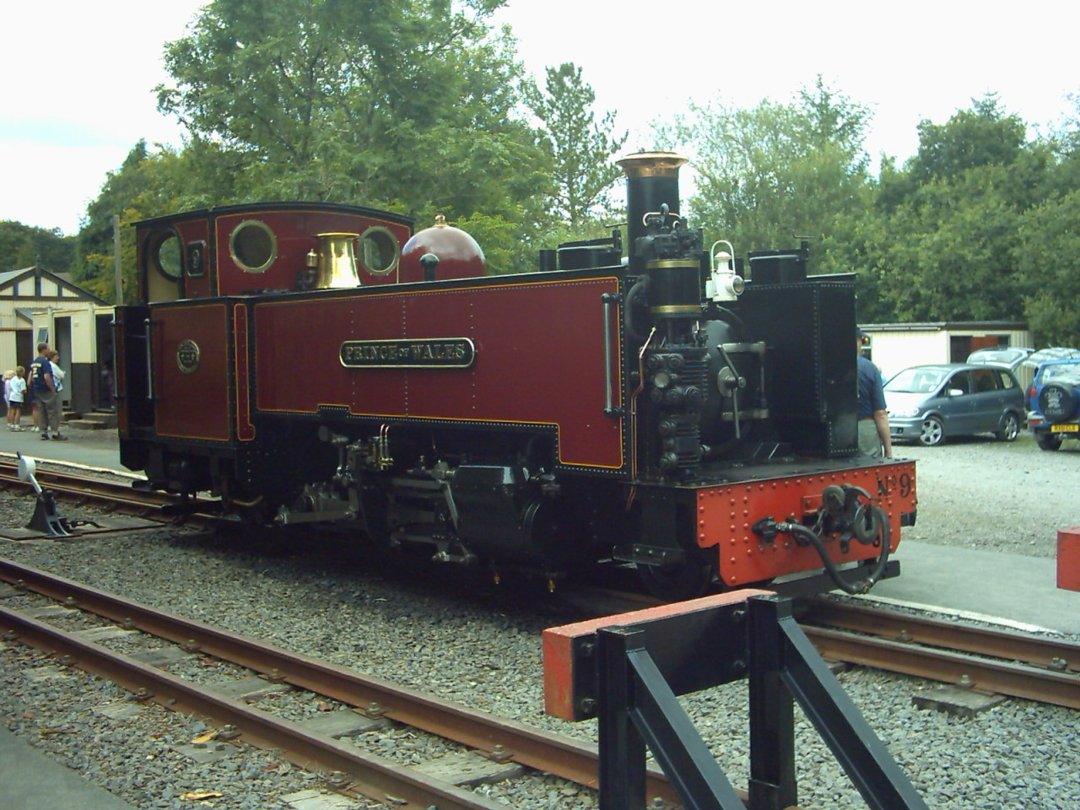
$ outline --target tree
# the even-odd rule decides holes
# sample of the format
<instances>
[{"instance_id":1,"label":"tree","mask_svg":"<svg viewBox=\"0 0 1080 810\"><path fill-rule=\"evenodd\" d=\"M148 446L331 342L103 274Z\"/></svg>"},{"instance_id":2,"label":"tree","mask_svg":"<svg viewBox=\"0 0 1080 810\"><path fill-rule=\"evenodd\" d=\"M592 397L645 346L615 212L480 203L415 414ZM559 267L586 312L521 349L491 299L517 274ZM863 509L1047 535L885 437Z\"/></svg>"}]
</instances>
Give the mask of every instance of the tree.
<instances>
[{"instance_id":1,"label":"tree","mask_svg":"<svg viewBox=\"0 0 1080 810\"><path fill-rule=\"evenodd\" d=\"M586 223L597 220L610 211L610 203L606 196L614 183L622 176L622 172L610 159L624 147L629 133L612 136L615 114L607 111L598 122L594 110L595 94L591 87L582 80L582 69L571 63L564 63L557 68L547 67L543 91L532 84L527 87L526 102L541 123L542 143L550 161L553 187L551 192L553 212L563 220L571 232L579 234Z\"/></svg>"},{"instance_id":2,"label":"tree","mask_svg":"<svg viewBox=\"0 0 1080 810\"><path fill-rule=\"evenodd\" d=\"M735 110L722 107L693 107L691 117L678 123L675 133L693 152L698 192L692 202L693 216L715 232L709 238L728 238L740 252L789 246L797 236L810 236L821 245L827 235L834 241L840 223L853 228L853 218L868 202L867 158L862 145L869 116L866 108L825 87L819 76L814 89L804 89L794 103L780 104L765 100L749 110ZM817 265L819 269L835 269L826 254Z\"/></svg>"},{"instance_id":3,"label":"tree","mask_svg":"<svg viewBox=\"0 0 1080 810\"><path fill-rule=\"evenodd\" d=\"M1017 236L1024 262L1019 272L1033 279L1033 285L1024 301L1024 311L1037 346L1059 345L1064 346L1080 346L1080 270L1080 233L1076 230L1080 218L1080 190L1075 190L1063 196L1052 198L1025 213Z\"/></svg>"},{"instance_id":4,"label":"tree","mask_svg":"<svg viewBox=\"0 0 1080 810\"><path fill-rule=\"evenodd\" d=\"M136 295L134 223L143 219L212 206L231 201L234 196L233 181L239 174L235 154L223 151L217 145L196 138L182 150L162 149L152 152L142 140L134 146L118 169L108 174L99 194L89 205L77 238L79 260L76 277L80 284L103 299L113 301L115 297L113 215L120 216L121 249L125 302L132 303Z\"/></svg>"},{"instance_id":5,"label":"tree","mask_svg":"<svg viewBox=\"0 0 1080 810\"><path fill-rule=\"evenodd\" d=\"M993 93L973 103L972 109L958 111L945 124L919 123L920 143L917 154L899 171L891 161L882 164L877 211L884 220L875 249L883 268L877 288L884 308L897 320L1019 319L1032 292L1033 278L1018 269L1023 256L1017 237L1025 211L1045 199L1053 184L1054 153L1046 143L1025 143L1025 126L1018 117L1005 114Z\"/></svg>"},{"instance_id":6,"label":"tree","mask_svg":"<svg viewBox=\"0 0 1080 810\"><path fill-rule=\"evenodd\" d=\"M955 177L968 170L993 165L1010 165L1018 158L1026 140L1025 124L1015 115L1007 115L1001 107L996 94L990 93L979 100L973 100L972 110L962 110L953 115L946 124L938 125L926 120L921 121L918 126L920 141L918 152L911 160L908 170L916 183L925 183L937 178Z\"/></svg>"},{"instance_id":7,"label":"tree","mask_svg":"<svg viewBox=\"0 0 1080 810\"><path fill-rule=\"evenodd\" d=\"M190 36L169 44L165 60L175 85L158 87L159 109L177 115L195 136L218 145L244 162L236 188L239 200L310 199L381 206L424 217L434 207L452 219L480 214L513 222L520 217L535 219L525 200L537 186L542 159L530 127L517 115L514 92L522 76L507 34L492 36L486 22L503 0L364 0L360 2L341 0L216 0L205 8Z\"/></svg>"},{"instance_id":8,"label":"tree","mask_svg":"<svg viewBox=\"0 0 1080 810\"><path fill-rule=\"evenodd\" d=\"M882 280L879 290L898 320L916 321L937 320L987 320L1020 318L1026 279L1015 271L1019 211L1006 196L1011 174L1007 167L997 166L969 172L951 180L940 179L920 187L910 200L889 217L883 232L889 236L883 250L889 271Z\"/></svg>"},{"instance_id":9,"label":"tree","mask_svg":"<svg viewBox=\"0 0 1080 810\"><path fill-rule=\"evenodd\" d=\"M3 262L0 266L0 270L22 269L37 265L54 272L66 273L73 269L75 256L75 238L63 236L59 229L45 229L26 225L16 221L0 221L0 256Z\"/></svg>"}]
</instances>

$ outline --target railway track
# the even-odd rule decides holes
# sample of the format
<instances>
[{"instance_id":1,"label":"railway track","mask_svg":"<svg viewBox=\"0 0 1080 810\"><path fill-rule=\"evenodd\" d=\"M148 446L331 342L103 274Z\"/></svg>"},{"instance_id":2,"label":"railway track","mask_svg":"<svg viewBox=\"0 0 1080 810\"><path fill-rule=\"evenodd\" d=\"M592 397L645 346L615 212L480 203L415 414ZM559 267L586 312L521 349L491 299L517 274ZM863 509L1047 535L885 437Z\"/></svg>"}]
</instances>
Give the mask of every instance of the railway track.
<instances>
[{"instance_id":1,"label":"railway track","mask_svg":"<svg viewBox=\"0 0 1080 810\"><path fill-rule=\"evenodd\" d=\"M125 629L141 630L202 655L210 655L257 673L264 681L307 690L375 720L388 720L452 740L474 756L494 764L550 773L589 787L596 783L596 752L593 746L504 721L324 663L276 649L21 566L1 562L0 580L68 606L88 611ZM824 657L1002 694L1080 709L1080 644L1015 632L978 628L823 599L804 602L800 617L805 631ZM84 668L121 683L137 695L214 720L219 726L240 728L240 741L282 750L287 758L306 767L336 775L330 782L337 789L416 807L495 807L482 796L416 770L397 767L297 723L275 718L234 699L220 697L138 661L133 662L75 634L68 634L30 616L3 609L0 623L25 641L68 657ZM72 474L50 472L38 477L44 486L68 496L100 503L115 502L109 493L119 493L126 507L166 519L172 499L157 494L133 492L129 487ZM648 795L675 801L674 792L657 769L649 772Z\"/></svg>"},{"instance_id":2,"label":"railway track","mask_svg":"<svg viewBox=\"0 0 1080 810\"><path fill-rule=\"evenodd\" d=\"M67 500L82 504L91 504L112 511L120 511L137 514L144 517L166 520L174 517L171 513L181 502L180 498L161 492L140 490L132 486L132 481L116 481L83 473L38 466L35 473L38 483L44 488ZM5 458L0 460L0 487L29 489L30 484L19 479L17 462ZM196 499L190 502L191 511L198 515L200 502ZM205 515L213 512L213 505L207 501Z\"/></svg>"},{"instance_id":3,"label":"railway track","mask_svg":"<svg viewBox=\"0 0 1080 810\"><path fill-rule=\"evenodd\" d=\"M7 561L0 561L0 581L49 599L62 608L82 610L113 623L122 630L137 630L180 646L185 652L211 656L254 672L268 682L305 690L362 713L370 720L387 720L450 740L497 766L514 765L559 776L587 787L596 785L597 759L595 746L527 727L214 628L171 615L71 581ZM503 806L416 768L404 769L323 734L196 685L92 641L0 604L0 627L29 644L45 649L85 669L120 683L141 698L212 719L217 724L239 730L239 740L261 747L279 749L292 763L338 775L334 787L384 801L418 807L490 809ZM648 775L648 795L675 801L675 793L659 770L654 768ZM507 779L515 774L512 769L501 768Z\"/></svg>"},{"instance_id":4,"label":"railway track","mask_svg":"<svg viewBox=\"0 0 1080 810\"><path fill-rule=\"evenodd\" d=\"M819 599L801 601L800 622L823 657L989 692L1080 709L1080 646L1073 642L1009 630L981 628L895 611L860 607L852 603ZM140 491L126 484L78 473L38 468L38 482L62 496L163 521L174 519L181 499L164 493ZM18 479L16 464L0 459L0 484L28 486ZM191 501L183 511L185 517L214 521L212 501L200 512L199 501ZM601 598L606 613L619 611L619 599ZM625 611L642 608L640 596L628 597Z\"/></svg>"},{"instance_id":5,"label":"railway track","mask_svg":"<svg viewBox=\"0 0 1080 810\"><path fill-rule=\"evenodd\" d=\"M1072 641L1003 629L962 625L940 619L818 599L805 601L799 617L803 630L825 658L911 675L982 691L1080 709L1080 644Z\"/></svg>"}]
</instances>

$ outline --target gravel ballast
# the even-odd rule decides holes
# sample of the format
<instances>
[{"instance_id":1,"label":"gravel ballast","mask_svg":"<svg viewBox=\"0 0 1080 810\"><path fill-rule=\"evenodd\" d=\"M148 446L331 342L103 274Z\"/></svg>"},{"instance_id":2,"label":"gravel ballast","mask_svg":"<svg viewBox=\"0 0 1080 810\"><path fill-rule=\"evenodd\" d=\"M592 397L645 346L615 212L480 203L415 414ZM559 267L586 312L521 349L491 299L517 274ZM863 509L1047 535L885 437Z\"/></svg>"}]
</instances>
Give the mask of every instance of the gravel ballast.
<instances>
[{"instance_id":1,"label":"gravel ballast","mask_svg":"<svg viewBox=\"0 0 1080 810\"><path fill-rule=\"evenodd\" d=\"M352 552L342 538L307 540L304 549L262 532L239 537L187 531L156 529L63 542L0 544L0 555L274 644L551 731L595 739L595 723L567 724L543 714L540 632L545 628L581 618L537 584L508 579L501 588L459 569L407 570L380 565ZM319 777L286 764L272 753L249 750L204 765L177 751L207 729L203 721L147 704L132 719L118 720L101 713L103 707L130 705L122 688L72 670L14 641L0 645L0 714L6 727L138 808L286 808L284 796L325 787ZM932 808L1080 808L1080 742L1076 712L1012 698L970 719L914 707L912 694L937 688L929 682L856 668L840 674L840 682ZM1026 435L1011 445L983 438L952 442L937 448L899 447L896 454L919 460L919 523L904 536L917 540L1045 557L1053 556L1056 529L1080 524L1074 493L1080 490L1080 446L1044 453ZM684 698L684 705L736 787L747 782L746 686L734 684ZM866 806L807 721L797 712L797 753L801 805L807 808L857 808ZM562 781L539 777L483 787L485 794L516 808L567 808L595 806ZM401 764L416 764L445 752L442 743L400 729L370 737L371 750ZM264 699L297 720L326 709L309 696L290 693ZM8 525L24 525L32 510L32 497L0 492L0 518ZM209 678L220 665L195 656L170 671L192 678ZM182 796L201 789L223 794L202 802ZM82 517L82 508L64 506L68 517ZM352 807L377 807L376 803L352 802Z\"/></svg>"}]
</instances>

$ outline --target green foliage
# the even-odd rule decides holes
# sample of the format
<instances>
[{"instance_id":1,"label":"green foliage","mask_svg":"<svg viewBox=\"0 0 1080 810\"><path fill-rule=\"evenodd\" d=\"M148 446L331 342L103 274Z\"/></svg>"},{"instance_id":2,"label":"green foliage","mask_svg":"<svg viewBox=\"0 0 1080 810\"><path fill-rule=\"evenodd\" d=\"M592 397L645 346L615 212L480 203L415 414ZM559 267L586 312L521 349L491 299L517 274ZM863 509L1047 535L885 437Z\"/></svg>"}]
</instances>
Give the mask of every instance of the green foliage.
<instances>
[{"instance_id":1,"label":"green foliage","mask_svg":"<svg viewBox=\"0 0 1080 810\"><path fill-rule=\"evenodd\" d=\"M1015 236L1019 212L1007 199L1008 169L998 166L965 173L953 179L938 179L916 189L910 198L886 219L886 228L879 234L888 241L879 247L891 272L882 277L878 292L899 321L1002 319L1021 311L1022 278L1013 272L1016 245Z\"/></svg>"},{"instance_id":2,"label":"green foliage","mask_svg":"<svg viewBox=\"0 0 1080 810\"><path fill-rule=\"evenodd\" d=\"M1051 346L1055 345L1080 347L1080 199L1080 190L1075 190L1065 195L1050 199L1026 212L1022 220L1018 235L1019 249L1024 262L1017 272L1030 280L1030 290L1024 301L1024 311L1037 346Z\"/></svg>"},{"instance_id":3,"label":"green foliage","mask_svg":"<svg viewBox=\"0 0 1080 810\"><path fill-rule=\"evenodd\" d=\"M543 89L524 80L509 31L491 32L488 21L502 0L215 0L207 5L188 36L168 45L166 60L173 81L158 89L159 108L186 123L190 139L179 151L136 145L87 210L74 261L80 281L103 298L112 299L112 216L121 215L125 273L134 271L133 221L182 210L268 199L324 200L380 207L412 215L423 228L439 213L473 234L484 249L492 274L535 270L537 249L569 240L610 235L604 218L617 217L606 194L620 174L609 159L626 145L626 137L612 132L613 114L594 112L595 95L573 63L548 69ZM943 123L920 122L918 153L903 166L886 157L874 179L863 144L870 112L818 78L786 104L765 100L749 109L697 105L643 146L689 152L697 188L688 213L710 241L730 238L739 252L784 247L809 237L813 272L857 272L860 318L865 321L1028 319L1039 343L1080 344L1077 301L1080 255L1080 95L1076 118L1048 137L1028 142L1025 124L989 94ZM11 266L40 264L66 270L71 248L15 223L0 223L0 245Z\"/></svg>"},{"instance_id":4,"label":"green foliage","mask_svg":"<svg viewBox=\"0 0 1080 810\"><path fill-rule=\"evenodd\" d=\"M726 238L733 242L739 252L790 246L798 237L809 236L816 242L835 232L838 221L857 212L864 201L866 156L862 144L869 115L865 108L824 87L819 77L814 90L804 90L796 103L780 104L766 100L749 110L733 110L722 106L694 107L689 118L678 123L674 133L693 153L698 192L691 205L695 219L705 223L707 239Z\"/></svg>"},{"instance_id":5,"label":"green foliage","mask_svg":"<svg viewBox=\"0 0 1080 810\"><path fill-rule=\"evenodd\" d=\"M788 246L796 236L810 236L816 272L857 271L860 316L863 321L1016 320L1027 317L1038 341L1080 345L1080 316L1076 307L1080 274L1080 243L1077 190L1080 185L1080 126L1075 122L1047 140L1027 142L1025 124L988 95L942 124L921 122L919 152L903 168L884 158L876 183L868 177L862 143L868 116L866 109L823 86L819 77L815 89L803 91L790 105L764 101L750 110L695 109L693 121L672 130L695 151L699 193L694 202L695 218L733 241L740 251Z\"/></svg>"},{"instance_id":6,"label":"green foliage","mask_svg":"<svg viewBox=\"0 0 1080 810\"><path fill-rule=\"evenodd\" d=\"M877 291L884 309L899 321L940 320L1020 320L1033 293L1034 278L1019 269L1023 256L1018 235L1028 210L1040 204L1053 189L1056 159L1051 144L1025 141L1025 126L1016 116L1005 115L992 95L975 102L972 110L959 111L943 125L920 123L920 148L902 171L889 162L883 165L880 178L877 211L884 220L876 250L886 271L880 275Z\"/></svg>"},{"instance_id":7,"label":"green foliage","mask_svg":"<svg viewBox=\"0 0 1080 810\"><path fill-rule=\"evenodd\" d=\"M958 111L946 124L937 125L925 120L918 125L920 145L917 153L908 166L912 179L919 184L958 176L968 170L995 165L1002 166L1011 165L1018 157L1025 141L1026 127L1016 115L1005 115L995 94L988 94L983 99L973 101L973 109Z\"/></svg>"},{"instance_id":8,"label":"green foliage","mask_svg":"<svg viewBox=\"0 0 1080 810\"><path fill-rule=\"evenodd\" d=\"M217 0L206 7L190 35L167 46L166 62L175 84L158 88L159 109L177 115L195 136L219 145L243 166L234 183L232 202L278 199L324 200L382 207L415 215L434 206L452 219L482 215L512 223L535 214L525 201L542 184L544 163L533 132L517 113L515 91L522 78L509 35L492 35L486 23L501 0L421 2L417 0L284 0L269 4L256 0ZM514 237L498 228L502 241L485 249L516 264Z\"/></svg>"},{"instance_id":9,"label":"green foliage","mask_svg":"<svg viewBox=\"0 0 1080 810\"><path fill-rule=\"evenodd\" d=\"M75 238L63 236L59 229L50 230L26 225L15 221L0 221L0 256L2 260L0 271L22 269L34 266L40 266L52 272L63 273L72 271L75 258Z\"/></svg>"},{"instance_id":10,"label":"green foliage","mask_svg":"<svg viewBox=\"0 0 1080 810\"><path fill-rule=\"evenodd\" d=\"M77 240L80 259L76 275L78 283L107 301L115 302L113 215L120 216L121 251L125 303L135 302L137 296L135 247L133 223L144 219L216 205L233 197L233 180L241 174L243 159L206 140L196 139L179 152L166 149L151 153L143 140L134 146L119 169L108 174L98 197L89 205Z\"/></svg>"},{"instance_id":11,"label":"green foliage","mask_svg":"<svg viewBox=\"0 0 1080 810\"><path fill-rule=\"evenodd\" d=\"M611 213L611 204L608 193L623 173L611 160L625 145L628 134L612 135L615 114L607 111L598 122L594 111L595 93L583 80L581 68L571 63L564 63L557 68L548 67L543 91L531 84L526 87L526 102L542 124L541 142L551 165L551 211L576 233L587 223L603 219Z\"/></svg>"}]
</instances>

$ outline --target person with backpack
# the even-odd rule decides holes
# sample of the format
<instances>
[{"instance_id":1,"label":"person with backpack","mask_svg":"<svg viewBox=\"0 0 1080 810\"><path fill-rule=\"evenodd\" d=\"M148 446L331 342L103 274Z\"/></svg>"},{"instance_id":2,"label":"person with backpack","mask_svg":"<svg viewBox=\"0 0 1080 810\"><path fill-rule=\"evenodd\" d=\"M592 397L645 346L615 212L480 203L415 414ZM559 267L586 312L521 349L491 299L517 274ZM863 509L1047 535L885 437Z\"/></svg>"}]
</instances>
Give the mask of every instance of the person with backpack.
<instances>
[{"instance_id":1,"label":"person with backpack","mask_svg":"<svg viewBox=\"0 0 1080 810\"><path fill-rule=\"evenodd\" d=\"M59 396L53 374L53 368L48 358L49 345L42 341L38 346L38 355L31 365L31 386L35 402L41 403L41 439L46 440L67 440L67 437L60 434L60 420L61 416Z\"/></svg>"}]
</instances>

